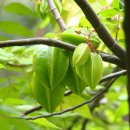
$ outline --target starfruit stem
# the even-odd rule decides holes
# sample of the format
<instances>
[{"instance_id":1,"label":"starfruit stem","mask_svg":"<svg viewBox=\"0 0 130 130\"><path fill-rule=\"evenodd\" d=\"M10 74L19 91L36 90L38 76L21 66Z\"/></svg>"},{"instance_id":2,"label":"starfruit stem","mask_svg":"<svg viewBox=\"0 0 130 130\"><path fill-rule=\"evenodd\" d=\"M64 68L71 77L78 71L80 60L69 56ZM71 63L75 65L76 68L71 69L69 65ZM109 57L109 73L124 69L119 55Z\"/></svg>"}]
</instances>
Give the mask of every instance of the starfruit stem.
<instances>
[{"instance_id":1,"label":"starfruit stem","mask_svg":"<svg viewBox=\"0 0 130 130\"><path fill-rule=\"evenodd\" d=\"M91 52L95 52L95 49L92 45L90 38L92 33L96 31L95 30L96 29L91 30L89 34L86 34L80 31L81 30L78 30L74 31L78 34L83 34L85 38L86 36L87 39L86 44L87 44L91 51Z\"/></svg>"},{"instance_id":2,"label":"starfruit stem","mask_svg":"<svg viewBox=\"0 0 130 130\"><path fill-rule=\"evenodd\" d=\"M95 30L94 28L87 36L88 38L87 42L86 42L89 47L91 51L91 52L95 52L95 49L92 45L90 38L92 33L96 31Z\"/></svg>"}]
</instances>

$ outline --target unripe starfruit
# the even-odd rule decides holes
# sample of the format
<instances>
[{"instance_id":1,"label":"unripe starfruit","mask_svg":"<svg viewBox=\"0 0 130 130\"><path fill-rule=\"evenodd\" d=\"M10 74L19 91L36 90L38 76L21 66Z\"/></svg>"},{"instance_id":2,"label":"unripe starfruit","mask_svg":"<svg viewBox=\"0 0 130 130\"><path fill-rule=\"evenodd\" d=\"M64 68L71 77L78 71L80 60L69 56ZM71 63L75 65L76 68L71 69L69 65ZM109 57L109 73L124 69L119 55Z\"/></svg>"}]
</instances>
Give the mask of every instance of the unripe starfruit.
<instances>
[{"instance_id":1,"label":"unripe starfruit","mask_svg":"<svg viewBox=\"0 0 130 130\"><path fill-rule=\"evenodd\" d=\"M75 71L75 68L72 67L72 63L70 61L70 64L65 78L64 83L71 89L69 90L73 90L71 91L78 95L82 95L81 94L85 88L86 86L85 82L79 78Z\"/></svg>"},{"instance_id":2,"label":"unripe starfruit","mask_svg":"<svg viewBox=\"0 0 130 130\"><path fill-rule=\"evenodd\" d=\"M59 104L61 101L64 95L65 88L65 84L63 82L69 66L69 59L68 54L65 50L53 47L45 46L46 45L41 45L35 50L33 60L33 65L34 75L32 81L32 90L34 97L48 112L52 113Z\"/></svg>"},{"instance_id":3,"label":"unripe starfruit","mask_svg":"<svg viewBox=\"0 0 130 130\"><path fill-rule=\"evenodd\" d=\"M83 64L79 66L77 66L75 67L77 75L89 86L90 86L90 88L94 89L99 82L102 76L103 72L103 63L102 59L100 55L94 52L92 52L91 55L85 64Z\"/></svg>"},{"instance_id":4,"label":"unripe starfruit","mask_svg":"<svg viewBox=\"0 0 130 130\"><path fill-rule=\"evenodd\" d=\"M72 60L74 68L76 66L78 66L84 64L86 62L90 56L91 51L89 47L86 43L82 43L78 45L75 50L73 54Z\"/></svg>"},{"instance_id":5,"label":"unripe starfruit","mask_svg":"<svg viewBox=\"0 0 130 130\"><path fill-rule=\"evenodd\" d=\"M64 95L65 88L65 84L62 82L54 89L52 90L43 84L36 75L34 72L32 80L32 92L34 97L43 107L47 112L52 113L61 102Z\"/></svg>"},{"instance_id":6,"label":"unripe starfruit","mask_svg":"<svg viewBox=\"0 0 130 130\"><path fill-rule=\"evenodd\" d=\"M75 45L78 45L82 43L86 43L88 40L88 36L86 35L90 33L90 31L85 28L81 28L71 27L69 28L60 34L61 40ZM95 49L99 47L97 46L99 46L101 42L97 36L97 34L96 36L94 32L93 34L91 34L90 40L92 44L92 45Z\"/></svg>"}]
</instances>

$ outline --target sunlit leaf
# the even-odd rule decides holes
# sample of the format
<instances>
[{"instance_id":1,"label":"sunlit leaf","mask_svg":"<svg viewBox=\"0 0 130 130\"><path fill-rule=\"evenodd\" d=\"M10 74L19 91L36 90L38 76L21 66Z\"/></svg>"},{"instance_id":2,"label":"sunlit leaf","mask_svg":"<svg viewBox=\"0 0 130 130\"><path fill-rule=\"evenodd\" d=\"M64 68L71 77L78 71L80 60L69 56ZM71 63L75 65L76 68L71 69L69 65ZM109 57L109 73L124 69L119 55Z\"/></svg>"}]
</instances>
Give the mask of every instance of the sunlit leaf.
<instances>
[{"instance_id":1,"label":"sunlit leaf","mask_svg":"<svg viewBox=\"0 0 130 130\"><path fill-rule=\"evenodd\" d=\"M40 119L42 118L31 121L37 124L42 126L51 128L56 129L62 130L61 129L61 128L48 121L48 120L44 118Z\"/></svg>"},{"instance_id":2,"label":"sunlit leaf","mask_svg":"<svg viewBox=\"0 0 130 130\"><path fill-rule=\"evenodd\" d=\"M116 13L117 15L119 11L112 8L113 9L107 9L105 10L100 12L99 15L106 18L110 18L116 15Z\"/></svg>"},{"instance_id":3,"label":"sunlit leaf","mask_svg":"<svg viewBox=\"0 0 130 130\"><path fill-rule=\"evenodd\" d=\"M66 107L72 107L77 105L80 104L85 101L84 99L74 94L72 94L68 97L70 98L66 97L64 101L66 105ZM88 104L85 105L79 108L74 110L74 111L78 113L82 116L89 119L92 119L92 117L89 106L88 105Z\"/></svg>"},{"instance_id":4,"label":"sunlit leaf","mask_svg":"<svg viewBox=\"0 0 130 130\"><path fill-rule=\"evenodd\" d=\"M0 21L0 30L1 30L7 33L12 34L23 36L29 37L34 35L33 34L29 29L17 22L9 21Z\"/></svg>"},{"instance_id":5,"label":"sunlit leaf","mask_svg":"<svg viewBox=\"0 0 130 130\"><path fill-rule=\"evenodd\" d=\"M23 4L18 2L13 2L15 3L11 3L9 4L4 7L5 11L7 11L7 12L16 14L21 15L29 16L33 16L34 14L31 9Z\"/></svg>"}]
</instances>

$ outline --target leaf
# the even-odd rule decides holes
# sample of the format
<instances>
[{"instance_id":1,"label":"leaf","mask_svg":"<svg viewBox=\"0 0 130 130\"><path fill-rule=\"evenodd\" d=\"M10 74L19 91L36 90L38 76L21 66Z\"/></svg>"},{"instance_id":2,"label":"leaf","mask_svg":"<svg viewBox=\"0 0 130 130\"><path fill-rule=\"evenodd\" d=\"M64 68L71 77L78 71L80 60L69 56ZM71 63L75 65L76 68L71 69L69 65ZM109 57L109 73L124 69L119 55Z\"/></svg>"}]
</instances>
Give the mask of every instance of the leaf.
<instances>
[{"instance_id":1,"label":"leaf","mask_svg":"<svg viewBox=\"0 0 130 130\"><path fill-rule=\"evenodd\" d=\"M0 129L3 130L12 130L12 128L18 130L24 130L22 129L27 130L33 130L31 129L37 130L33 128L32 125L32 124L25 120L16 118L2 117L0 115L0 123L3 123L0 125Z\"/></svg>"},{"instance_id":2,"label":"leaf","mask_svg":"<svg viewBox=\"0 0 130 130\"><path fill-rule=\"evenodd\" d=\"M64 78L66 74L68 69L69 63L68 53L62 49L57 48L53 47L51 47L40 45L42 46L38 46L38 47L34 53L33 62L33 68L36 74L39 78L39 79L45 86L50 88L52 89L59 85Z\"/></svg>"},{"instance_id":3,"label":"leaf","mask_svg":"<svg viewBox=\"0 0 130 130\"><path fill-rule=\"evenodd\" d=\"M24 4L18 2L14 2L9 4L4 7L5 11L7 11L7 12L16 14L20 15L29 16L33 16L34 14L31 9L24 5Z\"/></svg>"},{"instance_id":4,"label":"leaf","mask_svg":"<svg viewBox=\"0 0 130 130\"><path fill-rule=\"evenodd\" d=\"M47 119L43 118L42 119L38 119L30 121L32 122L45 127L56 129L60 130L61 128L48 121Z\"/></svg>"},{"instance_id":5,"label":"leaf","mask_svg":"<svg viewBox=\"0 0 130 130\"><path fill-rule=\"evenodd\" d=\"M26 101L22 100L23 99L11 98L6 98L3 103L5 104L12 105L17 105L26 104Z\"/></svg>"},{"instance_id":6,"label":"leaf","mask_svg":"<svg viewBox=\"0 0 130 130\"><path fill-rule=\"evenodd\" d=\"M79 26L82 27L92 27L92 26L88 20L87 20L85 16L82 16L79 21Z\"/></svg>"},{"instance_id":7,"label":"leaf","mask_svg":"<svg viewBox=\"0 0 130 130\"><path fill-rule=\"evenodd\" d=\"M21 113L17 111L16 108L15 108L11 106L4 105L0 105L0 115L3 116L17 116ZM2 102L1 101L1 103L2 103Z\"/></svg>"},{"instance_id":8,"label":"leaf","mask_svg":"<svg viewBox=\"0 0 130 130\"><path fill-rule=\"evenodd\" d=\"M84 99L74 94L72 94L68 97L65 97L64 100L64 105L65 103L67 107L72 107L76 105L80 104L85 101ZM74 111L78 113L83 117L90 119L92 119L91 111L90 110L88 105L87 104L79 108L74 110Z\"/></svg>"},{"instance_id":9,"label":"leaf","mask_svg":"<svg viewBox=\"0 0 130 130\"><path fill-rule=\"evenodd\" d=\"M2 64L0 64L0 69L5 69L5 66Z\"/></svg>"},{"instance_id":10,"label":"leaf","mask_svg":"<svg viewBox=\"0 0 130 130\"><path fill-rule=\"evenodd\" d=\"M33 35L33 34L29 29L17 22L9 21L0 21L0 30L1 30L7 33L12 34L23 36L30 37L34 36Z\"/></svg>"},{"instance_id":11,"label":"leaf","mask_svg":"<svg viewBox=\"0 0 130 130\"><path fill-rule=\"evenodd\" d=\"M0 41L4 41L9 39L8 38L4 36L0 36Z\"/></svg>"},{"instance_id":12,"label":"leaf","mask_svg":"<svg viewBox=\"0 0 130 130\"><path fill-rule=\"evenodd\" d=\"M37 76L34 74L36 73L34 73L32 81L32 91L33 95L36 99L43 107L44 109L45 107L45 110L51 113L52 113L62 100L63 96L64 96L65 86L63 82L60 83L62 84L59 84L56 88L55 87L52 91L51 88L48 87L43 84L41 80L39 80Z\"/></svg>"},{"instance_id":13,"label":"leaf","mask_svg":"<svg viewBox=\"0 0 130 130\"><path fill-rule=\"evenodd\" d=\"M118 14L119 11L113 8L109 9L107 9L103 11L100 12L99 15L105 17L106 18L110 18Z\"/></svg>"},{"instance_id":14,"label":"leaf","mask_svg":"<svg viewBox=\"0 0 130 130\"><path fill-rule=\"evenodd\" d=\"M112 7L116 9L119 9L119 0L113 0L113 2L111 4Z\"/></svg>"},{"instance_id":15,"label":"leaf","mask_svg":"<svg viewBox=\"0 0 130 130\"><path fill-rule=\"evenodd\" d=\"M62 7L60 1L61 0L54 0L54 3L56 7L57 8L59 13L61 13L62 9Z\"/></svg>"}]
</instances>

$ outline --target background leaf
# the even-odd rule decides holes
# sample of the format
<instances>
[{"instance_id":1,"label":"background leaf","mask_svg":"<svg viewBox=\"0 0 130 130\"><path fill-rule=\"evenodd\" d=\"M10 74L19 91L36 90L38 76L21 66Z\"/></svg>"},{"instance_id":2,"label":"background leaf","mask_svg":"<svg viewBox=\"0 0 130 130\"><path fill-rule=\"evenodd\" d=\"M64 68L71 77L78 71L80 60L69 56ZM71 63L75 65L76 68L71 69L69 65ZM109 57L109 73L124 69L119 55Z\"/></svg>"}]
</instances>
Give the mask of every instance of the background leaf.
<instances>
[{"instance_id":1,"label":"background leaf","mask_svg":"<svg viewBox=\"0 0 130 130\"><path fill-rule=\"evenodd\" d=\"M19 23L11 21L0 21L0 30L1 30L7 33L12 34L23 36L30 37L34 36L33 35L33 33L27 28Z\"/></svg>"},{"instance_id":2,"label":"background leaf","mask_svg":"<svg viewBox=\"0 0 130 130\"><path fill-rule=\"evenodd\" d=\"M31 9L23 4L18 2L13 2L15 3L11 3L7 5L4 7L5 11L9 12L10 13L18 14L19 15L30 16L34 16L34 14Z\"/></svg>"}]
</instances>

